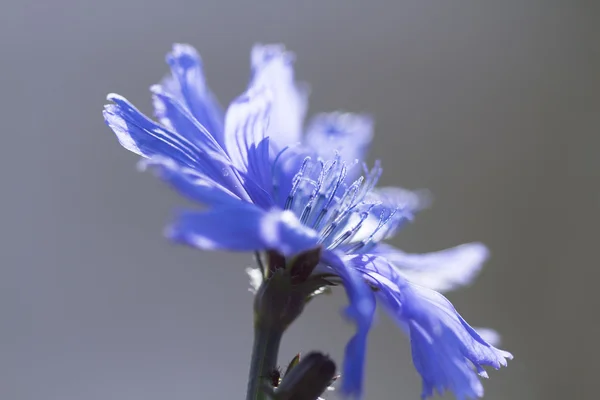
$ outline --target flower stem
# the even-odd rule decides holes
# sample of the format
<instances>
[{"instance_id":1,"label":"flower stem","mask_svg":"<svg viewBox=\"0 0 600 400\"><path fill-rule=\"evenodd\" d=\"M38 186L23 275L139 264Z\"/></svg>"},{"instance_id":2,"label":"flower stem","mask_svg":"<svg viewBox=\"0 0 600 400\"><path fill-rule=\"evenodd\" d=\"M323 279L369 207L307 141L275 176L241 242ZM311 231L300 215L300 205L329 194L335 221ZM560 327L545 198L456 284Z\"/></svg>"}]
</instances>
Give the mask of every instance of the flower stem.
<instances>
[{"instance_id":1,"label":"flower stem","mask_svg":"<svg viewBox=\"0 0 600 400\"><path fill-rule=\"evenodd\" d=\"M277 358L283 331L263 324L256 324L255 329L254 340L246 400L267 400L268 397L263 389L264 385L270 383L269 377L271 373L277 366Z\"/></svg>"},{"instance_id":2,"label":"flower stem","mask_svg":"<svg viewBox=\"0 0 600 400\"><path fill-rule=\"evenodd\" d=\"M277 359L280 343L284 332L301 314L306 303L306 299L312 290L308 290L302 285L294 281L305 270L301 268L293 278L290 272L295 268L282 267L276 268L269 264L269 271L263 282L257 291L254 301L254 341L246 400L266 400L271 396L266 392L276 384L268 386L271 382L270 377L277 366ZM282 264L286 261L282 255L272 254L271 258L278 256L277 260Z\"/></svg>"}]
</instances>

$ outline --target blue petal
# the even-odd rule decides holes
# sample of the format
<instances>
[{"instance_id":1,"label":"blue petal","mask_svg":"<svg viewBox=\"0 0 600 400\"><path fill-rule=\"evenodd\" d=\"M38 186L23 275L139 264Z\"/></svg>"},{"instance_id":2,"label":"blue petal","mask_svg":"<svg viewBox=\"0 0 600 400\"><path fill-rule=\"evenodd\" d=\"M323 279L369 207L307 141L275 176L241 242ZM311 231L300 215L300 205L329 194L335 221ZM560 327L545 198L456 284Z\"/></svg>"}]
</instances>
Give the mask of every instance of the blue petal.
<instances>
[{"instance_id":1,"label":"blue petal","mask_svg":"<svg viewBox=\"0 0 600 400\"><path fill-rule=\"evenodd\" d=\"M115 104L106 104L103 113L106 122L115 133L122 146L131 151L144 157L150 157L156 155L160 155L172 158L182 164L193 166L198 165L200 150L184 136L178 133L170 131L161 127L149 119L140 112L125 98L116 94L108 94L107 99Z\"/></svg>"},{"instance_id":2,"label":"blue petal","mask_svg":"<svg viewBox=\"0 0 600 400\"><path fill-rule=\"evenodd\" d=\"M172 131L177 132L182 136L199 148L209 150L224 157L226 153L210 132L201 124L195 118L185 106L175 97L167 92L159 85L153 85L151 89L156 116L161 124Z\"/></svg>"},{"instance_id":3,"label":"blue petal","mask_svg":"<svg viewBox=\"0 0 600 400\"><path fill-rule=\"evenodd\" d=\"M181 166L171 159L157 156L150 159L145 159L139 164L143 168L149 167L156 171L159 176L166 181L182 194L192 200L203 204L212 206L221 205L235 206L240 205L243 200L238 196L223 186L202 174L196 169Z\"/></svg>"},{"instance_id":4,"label":"blue petal","mask_svg":"<svg viewBox=\"0 0 600 400\"><path fill-rule=\"evenodd\" d=\"M225 145L228 154L236 168L245 173L267 191L271 191L272 174L271 169L269 139L265 136L271 115L272 93L264 87L256 87L250 89L234 101L227 110L225 126Z\"/></svg>"},{"instance_id":5,"label":"blue petal","mask_svg":"<svg viewBox=\"0 0 600 400\"><path fill-rule=\"evenodd\" d=\"M470 283L478 273L489 255L488 249L481 243L468 243L444 250L425 254L409 254L386 244L380 244L370 252L385 258L401 270L403 275L411 282L437 291L447 291Z\"/></svg>"},{"instance_id":6,"label":"blue petal","mask_svg":"<svg viewBox=\"0 0 600 400\"><path fill-rule=\"evenodd\" d=\"M353 165L364 160L371 143L373 136L373 122L372 118L366 115L336 112L316 115L311 121L308 126L305 138L305 143L310 147L321 157L325 159L332 159L337 151L340 155L341 159L349 165ZM349 171L354 171L359 174L361 165L357 165Z\"/></svg>"},{"instance_id":7,"label":"blue petal","mask_svg":"<svg viewBox=\"0 0 600 400\"><path fill-rule=\"evenodd\" d=\"M483 387L470 365L462 360L462 355L457 347L447 346L440 340L448 340L444 338L434 338L420 325L414 321L410 321L408 325L411 341L411 348L415 367L422 377L423 386L421 398L425 399L434 396L436 390L441 396L448 390L452 392L458 400L477 398L482 397L484 392Z\"/></svg>"},{"instance_id":8,"label":"blue petal","mask_svg":"<svg viewBox=\"0 0 600 400\"><path fill-rule=\"evenodd\" d=\"M300 146L291 146L282 150L277 154L272 163L273 189L273 196L276 204L282 208L285 208L286 201L294 183L294 178L299 171L306 157L312 156L312 153L307 152Z\"/></svg>"},{"instance_id":9,"label":"blue petal","mask_svg":"<svg viewBox=\"0 0 600 400\"><path fill-rule=\"evenodd\" d=\"M408 281L396 271L395 267L382 257L365 255L352 257L349 261L378 289L377 295L396 320L408 329L411 341L414 364L423 381L423 398L431 396L436 389L440 394L450 389L459 399L481 397L483 389L472 367L483 377L488 377L482 366L487 365L497 369L508 364L506 359L512 359L512 355L508 352L497 349L488 343L472 328L468 325L444 296L430 289L413 284Z\"/></svg>"},{"instance_id":10,"label":"blue petal","mask_svg":"<svg viewBox=\"0 0 600 400\"><path fill-rule=\"evenodd\" d=\"M183 212L168 231L167 235L173 240L206 250L254 251L265 250L275 250L286 256L290 256L315 247L317 243L317 236L314 231L303 226L291 212L276 210L265 211L251 204L242 204L234 207L228 206L215 208L205 212Z\"/></svg>"},{"instance_id":11,"label":"blue petal","mask_svg":"<svg viewBox=\"0 0 600 400\"><path fill-rule=\"evenodd\" d=\"M350 303L345 312L346 316L356 323L356 333L346 346L344 363L342 373L342 383L341 392L356 399L361 396L363 389L364 372L367 341L368 333L371 327L375 310L375 300L371 290L356 272L351 269L338 255L331 251L324 251L322 261L333 269L335 273L341 278Z\"/></svg>"},{"instance_id":12,"label":"blue petal","mask_svg":"<svg viewBox=\"0 0 600 400\"><path fill-rule=\"evenodd\" d=\"M272 182L270 169L269 148L269 138L262 138L260 124L256 120L262 117L259 108L264 104L258 104L259 100L253 101L254 109L250 109L246 102L243 106L229 107L237 110L238 120L245 116L246 125L241 127L242 135L246 133L252 138L251 133L257 133L257 143L252 143L249 148L235 148L233 161L229 156L206 129L196 121L192 115L174 98L163 91L159 86L155 85L151 88L158 118L175 132L185 132L186 138L205 153L210 155L218 161L219 166L213 175L217 181L229 181L228 186L238 193L243 188L253 202L265 208L270 207L273 203L270 195ZM234 137L233 132L229 132L229 136L233 141ZM261 113L268 115L268 109ZM234 118L230 125L238 121ZM268 97L265 102L268 106ZM246 115L240 115L245 111ZM247 123L251 120L252 124Z\"/></svg>"},{"instance_id":13,"label":"blue petal","mask_svg":"<svg viewBox=\"0 0 600 400\"><path fill-rule=\"evenodd\" d=\"M175 44L171 52L167 55L166 60L171 69L171 76L164 79L161 85L165 91L177 99L188 109L195 119L211 133L218 142L222 144L224 118L222 110L215 97L206 84L200 57L196 50L191 46L184 44Z\"/></svg>"},{"instance_id":14,"label":"blue petal","mask_svg":"<svg viewBox=\"0 0 600 400\"><path fill-rule=\"evenodd\" d=\"M302 125L307 107L308 90L305 86L297 84L294 80L293 61L295 55L286 51L284 45L257 45L252 48L251 61L253 73L249 88L266 86L273 92L274 100L271 122L267 136L271 137L272 143L279 150L289 145L300 142L302 133Z\"/></svg>"},{"instance_id":15,"label":"blue petal","mask_svg":"<svg viewBox=\"0 0 600 400\"><path fill-rule=\"evenodd\" d=\"M230 190L243 199L250 200L245 188L245 184L239 173L232 167L231 162L223 151L216 144L205 137L206 141L193 136L194 131L185 130L181 132L176 132L162 127L145 116L123 97L115 94L111 94L106 98L114 103L106 105L103 113L106 122L116 134L119 141L125 148L137 154L147 158L158 156L172 159L180 165L192 168Z\"/></svg>"}]
</instances>

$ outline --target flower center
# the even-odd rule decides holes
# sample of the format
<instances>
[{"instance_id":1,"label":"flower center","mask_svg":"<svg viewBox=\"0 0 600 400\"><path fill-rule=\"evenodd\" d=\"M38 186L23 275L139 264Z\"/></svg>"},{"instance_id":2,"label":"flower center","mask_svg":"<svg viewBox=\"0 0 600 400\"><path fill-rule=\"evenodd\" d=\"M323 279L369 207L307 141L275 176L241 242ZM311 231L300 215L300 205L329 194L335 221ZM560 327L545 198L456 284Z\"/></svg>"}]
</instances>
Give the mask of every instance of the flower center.
<instances>
[{"instance_id":1,"label":"flower center","mask_svg":"<svg viewBox=\"0 0 600 400\"><path fill-rule=\"evenodd\" d=\"M399 206L383 203L373 190L382 172L381 164L377 161L371 171L364 166L365 174L352 182L346 183L348 168L338 154L334 159L326 161L306 157L292 180L291 187L285 201L284 208L293 212L303 224L317 231L319 235L319 244L328 249L336 248L348 252L354 252L380 240L388 234L406 215L399 213Z\"/></svg>"}]
</instances>

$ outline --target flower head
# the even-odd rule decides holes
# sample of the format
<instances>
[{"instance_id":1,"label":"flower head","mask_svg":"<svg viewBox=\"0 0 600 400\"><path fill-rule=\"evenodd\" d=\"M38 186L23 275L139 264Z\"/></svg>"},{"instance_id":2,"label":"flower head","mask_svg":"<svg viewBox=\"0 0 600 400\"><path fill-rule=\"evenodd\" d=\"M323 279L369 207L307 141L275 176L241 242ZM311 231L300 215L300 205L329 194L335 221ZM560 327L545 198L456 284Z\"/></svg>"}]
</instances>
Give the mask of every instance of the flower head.
<instances>
[{"instance_id":1,"label":"flower head","mask_svg":"<svg viewBox=\"0 0 600 400\"><path fill-rule=\"evenodd\" d=\"M354 397L361 394L367 334L371 326L377 297L410 337L414 363L423 380L423 398L450 389L459 399L482 396L483 389L475 373L485 376L484 365L500 368L511 355L490 345L468 325L445 298L434 290L445 290L470 282L488 255L484 245L473 243L426 255L407 254L383 243L427 203L427 196L398 188L375 188L383 169L378 162L370 169L362 162L372 137L371 117L342 113L322 114L314 118L304 135L303 126L308 92L306 86L295 82L292 65L294 57L280 45L255 46L251 52L252 74L249 86L223 113L205 82L200 59L196 51L188 45L176 45L166 58L172 73L152 89L157 123L146 117L123 97L111 94L104 112L105 119L124 147L145 158L144 165L153 167L168 182L184 195L206 206L206 210L185 212L179 215L166 232L171 239L203 249L260 252L284 263L302 254L317 254L318 258L311 267L298 270L303 282L312 277L328 276L343 284L349 299L346 315L357 324L357 332L347 345L341 391ZM317 281L322 287L331 281Z\"/></svg>"}]
</instances>

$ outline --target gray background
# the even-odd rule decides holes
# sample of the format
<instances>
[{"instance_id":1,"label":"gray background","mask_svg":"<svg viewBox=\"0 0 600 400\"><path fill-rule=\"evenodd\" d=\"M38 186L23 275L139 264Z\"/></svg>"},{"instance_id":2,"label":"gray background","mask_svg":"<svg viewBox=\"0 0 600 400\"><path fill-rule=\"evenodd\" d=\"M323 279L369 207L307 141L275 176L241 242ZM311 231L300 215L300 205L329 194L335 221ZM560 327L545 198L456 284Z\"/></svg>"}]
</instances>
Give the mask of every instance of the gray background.
<instances>
[{"instance_id":1,"label":"gray background","mask_svg":"<svg viewBox=\"0 0 600 400\"><path fill-rule=\"evenodd\" d=\"M378 121L372 154L385 162L384 184L431 188L437 202L393 241L408 251L431 251L478 239L490 246L493 256L475 285L448 296L472 325L498 328L515 360L485 383L488 399L596 399L598 367L598 266L600 79L600 12L595 1L372 1L368 2L334 1L260 2L103 0L3 1L0 5L0 99L2 195L0 257L0 400L139 400L243 399L251 338L251 296L243 269L252 262L248 255L207 253L169 245L160 234L174 207L186 204L152 176L135 172L136 157L121 148L100 115L106 93L116 90L150 113L148 87L168 71L162 59L174 41L189 42L201 51L211 86L225 105L243 89L248 79L249 48L255 42L281 41L298 54L298 76L312 84L311 111L340 109L372 112ZM369 341L367 399L418 399L420 383L410 363L407 339L382 313ZM352 329L338 314L346 298L340 291L311 305L285 338L281 353L286 361L296 352L323 348L339 360Z\"/></svg>"}]
</instances>

